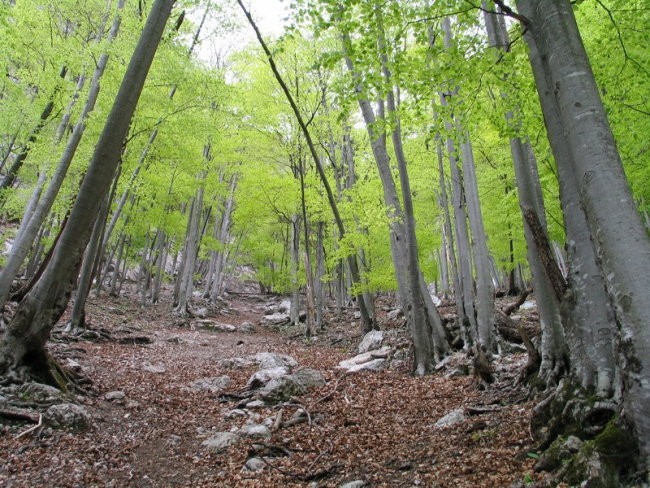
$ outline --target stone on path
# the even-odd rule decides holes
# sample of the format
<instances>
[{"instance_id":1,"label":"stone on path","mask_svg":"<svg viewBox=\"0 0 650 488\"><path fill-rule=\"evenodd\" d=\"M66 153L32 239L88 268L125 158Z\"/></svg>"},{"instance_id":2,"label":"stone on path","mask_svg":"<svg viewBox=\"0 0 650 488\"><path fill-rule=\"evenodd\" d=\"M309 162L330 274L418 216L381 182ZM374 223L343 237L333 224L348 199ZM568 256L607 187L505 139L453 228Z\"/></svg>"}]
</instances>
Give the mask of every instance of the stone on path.
<instances>
[{"instance_id":1,"label":"stone on path","mask_svg":"<svg viewBox=\"0 0 650 488\"><path fill-rule=\"evenodd\" d=\"M218 452L238 443L240 440L240 436L234 433L228 432L220 432L208 439L202 442L202 446L212 451Z\"/></svg>"},{"instance_id":2,"label":"stone on path","mask_svg":"<svg viewBox=\"0 0 650 488\"><path fill-rule=\"evenodd\" d=\"M52 405L48 408L43 417L46 423L58 428L65 428L77 430L82 430L91 426L91 418L87 410L83 407L79 405L71 403Z\"/></svg>"},{"instance_id":3,"label":"stone on path","mask_svg":"<svg viewBox=\"0 0 650 488\"><path fill-rule=\"evenodd\" d=\"M372 330L365 335L359 345L358 350L360 354L370 351L379 349L384 339L384 332L377 330Z\"/></svg>"},{"instance_id":4,"label":"stone on path","mask_svg":"<svg viewBox=\"0 0 650 488\"><path fill-rule=\"evenodd\" d=\"M452 426L465 421L466 417L463 409L459 408L450 412L441 418L434 424L434 428L443 428Z\"/></svg>"},{"instance_id":5,"label":"stone on path","mask_svg":"<svg viewBox=\"0 0 650 488\"><path fill-rule=\"evenodd\" d=\"M217 393L223 390L229 386L231 382L231 377L224 375L217 377L211 377L201 378L191 383L192 388L200 390L207 391L211 393Z\"/></svg>"}]
</instances>

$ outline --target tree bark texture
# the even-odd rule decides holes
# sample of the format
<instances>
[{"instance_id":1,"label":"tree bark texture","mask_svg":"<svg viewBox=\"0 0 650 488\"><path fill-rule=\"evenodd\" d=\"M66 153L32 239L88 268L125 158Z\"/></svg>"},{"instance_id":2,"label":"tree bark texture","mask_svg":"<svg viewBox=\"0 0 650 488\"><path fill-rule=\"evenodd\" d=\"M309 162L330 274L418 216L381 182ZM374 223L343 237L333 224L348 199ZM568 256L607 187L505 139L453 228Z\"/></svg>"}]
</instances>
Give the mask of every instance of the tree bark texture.
<instances>
[{"instance_id":1,"label":"tree bark texture","mask_svg":"<svg viewBox=\"0 0 650 488\"><path fill-rule=\"evenodd\" d=\"M637 210L607 118L593 73L578 30L571 4L568 0L551 0L539 3L528 0L518 0L517 8L528 20L528 29L539 53L546 84L552 91L561 124L567 139L573 168L590 232L606 279L609 292L617 307L616 312L621 328L621 348L624 356L626 414L635 427L646 469L650 466L650 388L650 278L650 240Z\"/></svg>"}]
</instances>

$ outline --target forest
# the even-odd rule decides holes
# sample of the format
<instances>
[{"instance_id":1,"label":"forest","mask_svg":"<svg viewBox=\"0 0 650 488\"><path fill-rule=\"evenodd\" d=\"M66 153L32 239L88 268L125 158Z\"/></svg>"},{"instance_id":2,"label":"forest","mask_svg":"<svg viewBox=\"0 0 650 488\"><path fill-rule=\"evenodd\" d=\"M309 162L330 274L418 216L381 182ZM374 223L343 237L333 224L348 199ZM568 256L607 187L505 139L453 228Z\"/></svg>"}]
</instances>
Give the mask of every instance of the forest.
<instances>
[{"instance_id":1,"label":"forest","mask_svg":"<svg viewBox=\"0 0 650 488\"><path fill-rule=\"evenodd\" d=\"M531 486L643 487L650 483L650 54L647 44L650 6L646 0L283 0L286 17L270 31L259 0L0 0L0 54L5 76L0 88L0 479L2 486Z\"/></svg>"}]
</instances>

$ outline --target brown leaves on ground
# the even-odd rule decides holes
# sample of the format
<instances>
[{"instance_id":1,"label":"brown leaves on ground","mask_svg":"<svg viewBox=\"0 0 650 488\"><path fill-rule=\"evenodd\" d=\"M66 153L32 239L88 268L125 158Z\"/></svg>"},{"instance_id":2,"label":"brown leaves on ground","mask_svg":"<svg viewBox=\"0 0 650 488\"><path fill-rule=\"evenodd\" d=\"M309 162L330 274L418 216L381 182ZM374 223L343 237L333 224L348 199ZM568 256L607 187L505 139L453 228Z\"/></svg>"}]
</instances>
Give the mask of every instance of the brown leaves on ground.
<instances>
[{"instance_id":1,"label":"brown leaves on ground","mask_svg":"<svg viewBox=\"0 0 650 488\"><path fill-rule=\"evenodd\" d=\"M341 335L358 336L357 326L340 323L331 326L329 338L314 342L258 327L253 334L213 332L174 327L168 304L143 309L125 299L102 299L89 304L89 316L96 326L115 331L129 327L154 339L153 344L129 344L79 341L73 344L53 344L54 351L76 361L94 382L92 394L76 399L87 405L94 415L93 427L85 432L41 430L16 438L32 424L10 423L0 427L0 485L6 487L214 487L338 486L348 481L363 480L367 486L502 487L528 479L534 461L525 455L531 448L527 429L532 404L514 400L522 394L511 386L517 373L497 375L497 381L482 392L471 376L445 377L445 373L415 379L404 369L346 374L335 368L339 361L353 355L353 349L343 349ZM290 419L300 407L307 412L307 421L277 428L270 439L259 441L245 440L220 452L211 452L200 444L213 433L241 428L245 417L225 417L237 403L219 401L218 394L192 388L191 383L201 378L228 375L233 379L226 393L242 391L255 366L230 371L218 366L221 359L246 356L266 351L292 355L301 366L320 370L328 381L325 386L293 399L290 404L254 410L260 422L266 419ZM232 304L237 313L217 318L236 325L246 320L256 322L262 311L260 302L242 300ZM467 419L451 427L433 428L436 421L447 413L464 407ZM241 470L248 458L263 457L265 465L260 472ZM112 400L106 400L105 393L123 391Z\"/></svg>"}]
</instances>

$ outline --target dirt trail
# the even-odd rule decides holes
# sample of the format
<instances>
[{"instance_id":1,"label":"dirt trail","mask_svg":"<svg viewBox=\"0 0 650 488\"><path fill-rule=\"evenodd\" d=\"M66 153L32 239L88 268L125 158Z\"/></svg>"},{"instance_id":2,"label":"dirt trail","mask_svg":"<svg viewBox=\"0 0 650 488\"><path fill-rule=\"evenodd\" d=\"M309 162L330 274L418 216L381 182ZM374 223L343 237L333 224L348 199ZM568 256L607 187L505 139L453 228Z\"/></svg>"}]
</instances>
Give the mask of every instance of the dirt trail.
<instances>
[{"instance_id":1,"label":"dirt trail","mask_svg":"<svg viewBox=\"0 0 650 488\"><path fill-rule=\"evenodd\" d=\"M510 390L511 375L504 373L502 381L485 392L478 389L472 376L447 377L443 374L417 379L402 369L344 375L335 366L353 353L340 345L353 344L358 331L344 323L332 324L329 335L311 345L290 332L280 333L256 325L263 312L263 301L253 298L233 299L231 313L213 319L236 326L247 320L256 324L255 333L217 332L178 326L167 304L142 309L127 299L104 299L90 302L88 315L94 326L116 331L126 327L153 338L153 344L131 344L84 342L52 345L54 350L77 362L94 383L92 395L77 398L93 413L93 427L85 432L42 431L40 435L15 436L31 424L4 425L0 439L0 487L122 487L301 486L326 487L362 479L369 486L497 487L524 480L534 460L527 458L529 403L511 403L516 390ZM227 418L237 402L220 402L217 394L191 387L200 378L228 375L233 379L226 392L242 391L255 366L234 370L219 367L220 359L242 357L265 351L292 355L301 366L320 370L328 384L295 399L309 414L310 422L279 429L265 442L243 442L216 454L200 444L213 433L237 429L245 422L242 417ZM456 408L491 404L494 411L472 415L455 427L433 429L435 421ZM267 464L260 472L242 472L242 467L257 448L283 453L280 457L265 457ZM296 405L261 408L252 414L258 420L277 418L279 410L286 420L300 407Z\"/></svg>"}]
</instances>

